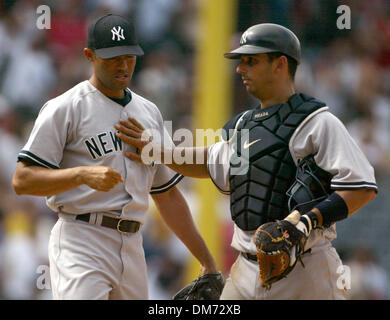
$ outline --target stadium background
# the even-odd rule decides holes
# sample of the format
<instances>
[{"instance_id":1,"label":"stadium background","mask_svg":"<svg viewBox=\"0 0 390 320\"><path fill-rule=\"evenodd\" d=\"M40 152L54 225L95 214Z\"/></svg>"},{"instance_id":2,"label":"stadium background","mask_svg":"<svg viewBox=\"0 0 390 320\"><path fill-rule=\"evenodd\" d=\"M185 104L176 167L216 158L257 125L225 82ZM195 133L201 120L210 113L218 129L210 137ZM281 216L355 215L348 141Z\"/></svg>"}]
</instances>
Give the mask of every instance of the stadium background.
<instances>
[{"instance_id":1,"label":"stadium background","mask_svg":"<svg viewBox=\"0 0 390 320\"><path fill-rule=\"evenodd\" d=\"M278 23L292 29L301 40L304 61L298 69L296 81L297 90L313 95L327 102L332 112L341 118L375 168L379 192L377 199L348 219L337 224L338 238L333 242L347 266L352 270L350 297L356 299L389 299L390 255L388 233L390 222L388 195L390 187L390 2L385 0L119 0L54 1L33 0L0 0L0 299L51 299L51 294L42 278L47 264L47 240L56 216L46 206L43 198L23 196L17 197L11 187L11 178L16 165L16 156L28 137L35 117L43 103L89 77L91 69L81 52L85 45L86 26L91 19L108 12L124 15L134 19L139 40L146 54L138 60L131 88L157 104L166 120L173 121L173 130L180 128L219 128L234 114L255 105L255 101L247 95L238 76L234 73L235 63L223 58L222 53L237 45L241 33L251 25L264 22ZM145 251L147 256L151 299L167 299L199 272L199 265L190 258L186 250L166 228L152 206L149 219L143 230ZM219 194L210 182L185 178L179 185L190 204L198 226L217 259L221 269L226 275L236 254L229 246L232 233L228 197ZM339 5L349 5L352 21L350 30L338 30L336 26L338 15L335 11ZM39 5L48 5L51 10L51 30L39 30L35 24L39 15L36 10Z\"/></svg>"}]
</instances>

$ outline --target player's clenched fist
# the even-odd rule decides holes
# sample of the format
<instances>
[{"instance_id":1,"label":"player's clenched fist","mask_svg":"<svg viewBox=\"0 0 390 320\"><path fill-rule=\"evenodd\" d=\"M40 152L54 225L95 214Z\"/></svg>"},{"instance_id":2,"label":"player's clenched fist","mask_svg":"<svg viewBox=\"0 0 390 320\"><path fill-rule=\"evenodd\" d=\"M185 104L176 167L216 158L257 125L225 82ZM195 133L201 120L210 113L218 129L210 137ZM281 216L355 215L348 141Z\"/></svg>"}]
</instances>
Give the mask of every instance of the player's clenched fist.
<instances>
[{"instance_id":1,"label":"player's clenched fist","mask_svg":"<svg viewBox=\"0 0 390 320\"><path fill-rule=\"evenodd\" d=\"M124 182L123 179L118 171L110 167L104 166L85 166L80 168L80 175L81 183L89 186L90 188L106 192L113 188L119 182Z\"/></svg>"}]
</instances>

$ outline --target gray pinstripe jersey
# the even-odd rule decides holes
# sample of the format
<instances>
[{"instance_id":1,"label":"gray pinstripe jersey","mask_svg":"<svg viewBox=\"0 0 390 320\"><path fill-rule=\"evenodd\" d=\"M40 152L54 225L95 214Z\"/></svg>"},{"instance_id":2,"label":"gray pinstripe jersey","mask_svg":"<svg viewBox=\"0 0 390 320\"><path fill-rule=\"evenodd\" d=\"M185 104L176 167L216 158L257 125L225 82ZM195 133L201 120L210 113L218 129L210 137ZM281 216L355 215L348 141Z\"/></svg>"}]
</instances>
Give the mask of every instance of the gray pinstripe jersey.
<instances>
[{"instance_id":1,"label":"gray pinstripe jersey","mask_svg":"<svg viewBox=\"0 0 390 320\"><path fill-rule=\"evenodd\" d=\"M108 192L100 192L85 185L81 185L73 189L47 198L47 203L51 210L77 214L90 212L113 211L122 210L122 217L132 218L143 223L145 219L145 213L148 207L148 193L164 192L177 183L182 177L162 164L152 167L130 161L123 154L130 146L125 145L122 141L115 136L114 124L119 122L120 118L127 119L130 115L135 117L146 128L152 128L164 134L162 115L153 103L132 92L132 100L124 107L108 98L98 90L88 81L83 81L63 94L47 102L39 113L28 141L19 154L18 159L27 159L38 165L53 169L69 168L78 166L99 165L112 167L120 172L125 183L119 183Z\"/></svg>"}]
</instances>

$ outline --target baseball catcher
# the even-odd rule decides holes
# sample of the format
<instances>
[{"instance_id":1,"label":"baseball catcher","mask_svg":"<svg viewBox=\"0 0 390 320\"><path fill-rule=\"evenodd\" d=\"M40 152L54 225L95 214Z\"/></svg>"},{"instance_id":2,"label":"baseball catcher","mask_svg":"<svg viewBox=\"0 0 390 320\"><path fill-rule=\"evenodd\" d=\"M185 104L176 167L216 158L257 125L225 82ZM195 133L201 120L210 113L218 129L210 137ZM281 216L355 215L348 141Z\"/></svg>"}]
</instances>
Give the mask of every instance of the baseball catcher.
<instances>
[{"instance_id":1,"label":"baseball catcher","mask_svg":"<svg viewBox=\"0 0 390 320\"><path fill-rule=\"evenodd\" d=\"M323 225L321 215L314 212L310 211L314 206L328 197L330 192L330 183L331 175L317 166L312 157L308 157L298 163L296 176L296 180L286 193L289 197L288 205L291 213L284 219L266 223L260 226L256 231L254 238L257 250L257 256L260 272L260 282L266 289L270 289L273 283L287 276L293 269L299 260L304 268L301 256L310 250L305 251L305 244L311 230L317 227L317 225Z\"/></svg>"},{"instance_id":2,"label":"baseball catcher","mask_svg":"<svg viewBox=\"0 0 390 320\"><path fill-rule=\"evenodd\" d=\"M222 292L224 285L224 280L221 272L216 273L210 273L202 275L197 278L188 285L182 289L174 295L173 300L218 300Z\"/></svg>"}]
</instances>

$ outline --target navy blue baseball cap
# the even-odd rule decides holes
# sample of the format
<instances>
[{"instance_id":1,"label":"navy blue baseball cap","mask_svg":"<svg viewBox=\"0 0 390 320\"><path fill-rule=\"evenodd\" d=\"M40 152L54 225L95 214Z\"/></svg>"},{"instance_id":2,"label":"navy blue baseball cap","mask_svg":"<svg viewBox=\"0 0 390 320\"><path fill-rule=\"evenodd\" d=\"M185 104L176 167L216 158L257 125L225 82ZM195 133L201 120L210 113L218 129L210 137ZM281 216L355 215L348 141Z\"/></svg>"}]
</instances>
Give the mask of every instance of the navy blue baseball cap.
<instances>
[{"instance_id":1,"label":"navy blue baseball cap","mask_svg":"<svg viewBox=\"0 0 390 320\"><path fill-rule=\"evenodd\" d=\"M94 50L97 56L103 59L108 59L123 55L129 55L142 56L144 53L142 49L138 44L133 23L130 20L118 15L108 14L93 21L88 28L87 47Z\"/></svg>"}]
</instances>

